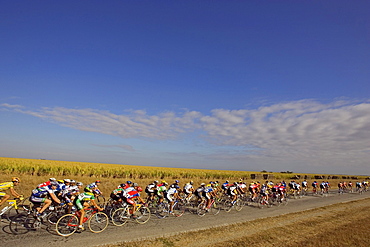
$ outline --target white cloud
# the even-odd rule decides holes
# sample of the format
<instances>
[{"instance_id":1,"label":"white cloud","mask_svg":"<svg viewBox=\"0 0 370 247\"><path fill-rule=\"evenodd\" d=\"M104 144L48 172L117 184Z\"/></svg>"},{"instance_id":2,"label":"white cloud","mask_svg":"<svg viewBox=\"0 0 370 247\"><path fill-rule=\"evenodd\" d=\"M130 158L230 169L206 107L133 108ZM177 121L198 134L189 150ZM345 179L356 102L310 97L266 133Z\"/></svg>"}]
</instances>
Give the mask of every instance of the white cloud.
<instances>
[{"instance_id":1,"label":"white cloud","mask_svg":"<svg viewBox=\"0 0 370 247\"><path fill-rule=\"evenodd\" d=\"M182 113L164 112L157 115L148 115L145 111L139 110L119 115L106 111L91 109L70 109L61 107L49 108L44 108L37 110L23 110L19 105L1 104L1 109L12 110L37 117L68 127L84 131L96 132L126 138L146 138L160 140L175 139L190 132L203 133L199 138L203 138L214 145L244 147L246 151L238 154L233 153L216 155L212 154L206 157L224 157L224 161L234 157L251 162L257 160L269 163L282 163L322 164L337 162L341 165L349 164L355 162L365 165L370 156L370 102L356 102L336 101L325 104L310 100L301 100L264 106L254 109L241 109L237 110L215 109L208 115L195 111L186 111ZM120 147L132 151L132 146Z\"/></svg>"}]
</instances>

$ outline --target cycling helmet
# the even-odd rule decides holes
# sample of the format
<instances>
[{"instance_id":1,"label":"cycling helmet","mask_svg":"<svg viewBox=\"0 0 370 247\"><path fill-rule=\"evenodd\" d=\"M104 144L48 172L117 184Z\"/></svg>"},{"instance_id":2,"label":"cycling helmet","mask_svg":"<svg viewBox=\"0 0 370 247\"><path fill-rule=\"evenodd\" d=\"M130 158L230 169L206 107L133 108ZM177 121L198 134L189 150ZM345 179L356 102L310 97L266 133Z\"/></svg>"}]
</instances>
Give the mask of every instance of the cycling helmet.
<instances>
[{"instance_id":1,"label":"cycling helmet","mask_svg":"<svg viewBox=\"0 0 370 247\"><path fill-rule=\"evenodd\" d=\"M205 186L206 184L205 183L201 183L200 186Z\"/></svg>"},{"instance_id":2,"label":"cycling helmet","mask_svg":"<svg viewBox=\"0 0 370 247\"><path fill-rule=\"evenodd\" d=\"M76 181L72 179L71 181L70 179L70 183L76 183Z\"/></svg>"},{"instance_id":3,"label":"cycling helmet","mask_svg":"<svg viewBox=\"0 0 370 247\"><path fill-rule=\"evenodd\" d=\"M125 182L128 184L132 184L132 182L130 181Z\"/></svg>"},{"instance_id":4,"label":"cycling helmet","mask_svg":"<svg viewBox=\"0 0 370 247\"><path fill-rule=\"evenodd\" d=\"M58 183L64 183L64 180L57 180Z\"/></svg>"},{"instance_id":5,"label":"cycling helmet","mask_svg":"<svg viewBox=\"0 0 370 247\"><path fill-rule=\"evenodd\" d=\"M119 185L121 186L119 187L123 188L127 185L124 183L123 183Z\"/></svg>"},{"instance_id":6,"label":"cycling helmet","mask_svg":"<svg viewBox=\"0 0 370 247\"><path fill-rule=\"evenodd\" d=\"M18 177L12 177L12 182L18 182L19 183L20 182L20 178Z\"/></svg>"},{"instance_id":7,"label":"cycling helmet","mask_svg":"<svg viewBox=\"0 0 370 247\"><path fill-rule=\"evenodd\" d=\"M153 182L156 184L160 183L156 180Z\"/></svg>"},{"instance_id":8,"label":"cycling helmet","mask_svg":"<svg viewBox=\"0 0 370 247\"><path fill-rule=\"evenodd\" d=\"M56 179L54 178L49 178L49 181L56 181Z\"/></svg>"},{"instance_id":9,"label":"cycling helmet","mask_svg":"<svg viewBox=\"0 0 370 247\"><path fill-rule=\"evenodd\" d=\"M77 182L76 185L78 186L82 186L84 184L81 182Z\"/></svg>"},{"instance_id":10,"label":"cycling helmet","mask_svg":"<svg viewBox=\"0 0 370 247\"><path fill-rule=\"evenodd\" d=\"M167 184L167 182L163 180L162 182L163 184Z\"/></svg>"},{"instance_id":11,"label":"cycling helmet","mask_svg":"<svg viewBox=\"0 0 370 247\"><path fill-rule=\"evenodd\" d=\"M229 183L229 180L226 180L226 183Z\"/></svg>"},{"instance_id":12,"label":"cycling helmet","mask_svg":"<svg viewBox=\"0 0 370 247\"><path fill-rule=\"evenodd\" d=\"M175 180L175 183L179 183L180 181L179 180Z\"/></svg>"},{"instance_id":13,"label":"cycling helmet","mask_svg":"<svg viewBox=\"0 0 370 247\"><path fill-rule=\"evenodd\" d=\"M133 186L134 187L138 187L138 184L137 183L133 183L132 187Z\"/></svg>"},{"instance_id":14,"label":"cycling helmet","mask_svg":"<svg viewBox=\"0 0 370 247\"><path fill-rule=\"evenodd\" d=\"M101 183L101 181L100 180L96 180L95 183Z\"/></svg>"},{"instance_id":15,"label":"cycling helmet","mask_svg":"<svg viewBox=\"0 0 370 247\"><path fill-rule=\"evenodd\" d=\"M142 192L144 190L139 186L137 189L138 192Z\"/></svg>"},{"instance_id":16,"label":"cycling helmet","mask_svg":"<svg viewBox=\"0 0 370 247\"><path fill-rule=\"evenodd\" d=\"M190 181L190 184L193 185L193 181Z\"/></svg>"},{"instance_id":17,"label":"cycling helmet","mask_svg":"<svg viewBox=\"0 0 370 247\"><path fill-rule=\"evenodd\" d=\"M64 179L65 184L66 183L70 183L72 181L69 179Z\"/></svg>"}]
</instances>

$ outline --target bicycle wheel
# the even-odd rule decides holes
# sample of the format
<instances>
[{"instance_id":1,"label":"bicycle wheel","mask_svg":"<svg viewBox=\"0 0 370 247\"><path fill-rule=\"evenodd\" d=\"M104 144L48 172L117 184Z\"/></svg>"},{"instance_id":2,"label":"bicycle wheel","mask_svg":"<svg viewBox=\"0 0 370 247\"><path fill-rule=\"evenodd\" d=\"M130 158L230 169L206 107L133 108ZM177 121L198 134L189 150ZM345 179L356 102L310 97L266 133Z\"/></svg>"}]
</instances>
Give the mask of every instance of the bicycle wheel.
<instances>
[{"instance_id":1,"label":"bicycle wheel","mask_svg":"<svg viewBox=\"0 0 370 247\"><path fill-rule=\"evenodd\" d=\"M7 220L10 221L20 213L21 213L21 210L19 208L17 209L16 210L14 206L11 206L4 215Z\"/></svg>"},{"instance_id":2,"label":"bicycle wheel","mask_svg":"<svg viewBox=\"0 0 370 247\"><path fill-rule=\"evenodd\" d=\"M56 210L49 213L46 218L47 218L47 222L52 225L54 225L58 222L59 218L63 216L64 214L65 216L65 212L64 208L62 212L62 210Z\"/></svg>"},{"instance_id":3,"label":"bicycle wheel","mask_svg":"<svg viewBox=\"0 0 370 247\"><path fill-rule=\"evenodd\" d=\"M135 219L137 223L142 224L143 224L149 221L151 214L149 208L145 207L146 206L141 206L140 209L137 210L135 214L136 218L137 219Z\"/></svg>"},{"instance_id":4,"label":"bicycle wheel","mask_svg":"<svg viewBox=\"0 0 370 247\"><path fill-rule=\"evenodd\" d=\"M285 206L288 204L288 198L284 197L284 198L280 200L281 204Z\"/></svg>"},{"instance_id":5,"label":"bicycle wheel","mask_svg":"<svg viewBox=\"0 0 370 247\"><path fill-rule=\"evenodd\" d=\"M95 233L99 233L103 231L107 228L109 221L108 217L105 213L101 212L97 212L90 217L88 221L88 226L91 232Z\"/></svg>"},{"instance_id":6,"label":"bicycle wheel","mask_svg":"<svg viewBox=\"0 0 370 247\"><path fill-rule=\"evenodd\" d=\"M106 205L105 204L106 200L104 196L102 195L98 195L100 196L96 196L96 201L99 206L103 208L105 208Z\"/></svg>"},{"instance_id":7,"label":"bicycle wheel","mask_svg":"<svg viewBox=\"0 0 370 247\"><path fill-rule=\"evenodd\" d=\"M220 210L220 207L215 203L217 202L214 202L211 207L210 209L210 213L214 215L215 215L219 214Z\"/></svg>"},{"instance_id":8,"label":"bicycle wheel","mask_svg":"<svg viewBox=\"0 0 370 247\"><path fill-rule=\"evenodd\" d=\"M112 223L116 226L121 226L127 223L129 216L127 210L129 210L125 207L126 208L120 208L115 210L112 215L111 220L112 218Z\"/></svg>"},{"instance_id":9,"label":"bicycle wheel","mask_svg":"<svg viewBox=\"0 0 370 247\"><path fill-rule=\"evenodd\" d=\"M197 210L197 215L201 217L203 217L206 213L207 212L206 207L206 202L203 202L199 204Z\"/></svg>"},{"instance_id":10,"label":"bicycle wheel","mask_svg":"<svg viewBox=\"0 0 370 247\"><path fill-rule=\"evenodd\" d=\"M230 212L233 206L232 202L230 201L232 200L226 200L224 203L224 208L226 212Z\"/></svg>"},{"instance_id":11,"label":"bicycle wheel","mask_svg":"<svg viewBox=\"0 0 370 247\"><path fill-rule=\"evenodd\" d=\"M183 204L179 203L176 203L173 208L173 214L177 217L181 217L185 212L185 206L184 208Z\"/></svg>"},{"instance_id":12,"label":"bicycle wheel","mask_svg":"<svg viewBox=\"0 0 370 247\"><path fill-rule=\"evenodd\" d=\"M239 199L237 199L234 204L235 210L237 211L241 211L243 207L243 204L241 200Z\"/></svg>"},{"instance_id":13,"label":"bicycle wheel","mask_svg":"<svg viewBox=\"0 0 370 247\"><path fill-rule=\"evenodd\" d=\"M56 224L56 231L58 235L63 236L69 236L73 234L77 229L79 224L79 220L77 216L72 214L67 214L61 217L60 217Z\"/></svg>"},{"instance_id":14,"label":"bicycle wheel","mask_svg":"<svg viewBox=\"0 0 370 247\"><path fill-rule=\"evenodd\" d=\"M13 234L18 235L24 234L28 232L32 229L33 219L31 221L31 214L24 213L20 213L12 218L9 225L10 230Z\"/></svg>"},{"instance_id":15,"label":"bicycle wheel","mask_svg":"<svg viewBox=\"0 0 370 247\"><path fill-rule=\"evenodd\" d=\"M166 217L167 217L168 213L169 213L167 207L167 205L163 203L162 203L158 205L156 209L155 213L158 218L162 219Z\"/></svg>"}]
</instances>

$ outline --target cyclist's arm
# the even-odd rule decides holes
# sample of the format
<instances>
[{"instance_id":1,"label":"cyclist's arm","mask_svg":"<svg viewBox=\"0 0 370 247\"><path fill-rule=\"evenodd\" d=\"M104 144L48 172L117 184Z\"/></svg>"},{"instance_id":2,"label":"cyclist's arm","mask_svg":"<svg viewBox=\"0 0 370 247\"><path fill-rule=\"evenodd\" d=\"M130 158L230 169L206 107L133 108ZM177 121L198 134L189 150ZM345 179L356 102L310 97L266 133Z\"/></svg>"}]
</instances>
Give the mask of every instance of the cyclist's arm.
<instances>
[{"instance_id":1,"label":"cyclist's arm","mask_svg":"<svg viewBox=\"0 0 370 247\"><path fill-rule=\"evenodd\" d=\"M17 198L20 198L21 196L21 195L17 193L14 189L15 188L10 188L10 191L13 196Z\"/></svg>"},{"instance_id":2,"label":"cyclist's arm","mask_svg":"<svg viewBox=\"0 0 370 247\"><path fill-rule=\"evenodd\" d=\"M49 194L53 201L54 201L59 204L60 203L62 203L60 201L54 193L49 193Z\"/></svg>"}]
</instances>

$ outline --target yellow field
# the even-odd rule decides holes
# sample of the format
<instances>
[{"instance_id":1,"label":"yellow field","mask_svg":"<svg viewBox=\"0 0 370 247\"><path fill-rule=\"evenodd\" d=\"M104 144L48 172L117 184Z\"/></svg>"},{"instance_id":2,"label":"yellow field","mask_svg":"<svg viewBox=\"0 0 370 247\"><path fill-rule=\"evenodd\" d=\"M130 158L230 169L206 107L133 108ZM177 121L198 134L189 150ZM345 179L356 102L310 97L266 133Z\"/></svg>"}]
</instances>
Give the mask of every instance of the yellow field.
<instances>
[{"instance_id":1,"label":"yellow field","mask_svg":"<svg viewBox=\"0 0 370 247\"><path fill-rule=\"evenodd\" d=\"M257 180L264 181L263 174L269 175L269 180L288 180L295 176L301 176L302 180L306 175L309 181L316 174L301 174L295 173L291 174L281 173L273 173L246 171L213 170L157 167L94 163L45 160L10 158L0 157L0 182L7 181L14 176L19 176L22 180L20 189L24 188L28 190L52 177L59 179L68 178L77 180L87 184L99 179L103 182L101 186L102 190L110 191L119 184L127 180L131 180L137 182L143 187L151 181L156 180L165 180L171 183L173 180L178 179L183 183L193 180L197 184L204 182L213 181L217 180L223 183L225 180L236 181L242 179L245 181ZM250 176L254 174L255 178Z\"/></svg>"}]
</instances>

